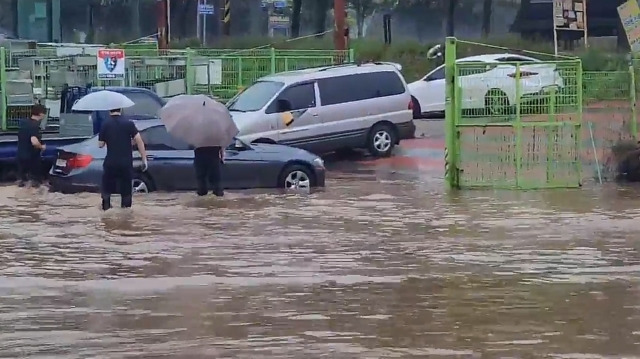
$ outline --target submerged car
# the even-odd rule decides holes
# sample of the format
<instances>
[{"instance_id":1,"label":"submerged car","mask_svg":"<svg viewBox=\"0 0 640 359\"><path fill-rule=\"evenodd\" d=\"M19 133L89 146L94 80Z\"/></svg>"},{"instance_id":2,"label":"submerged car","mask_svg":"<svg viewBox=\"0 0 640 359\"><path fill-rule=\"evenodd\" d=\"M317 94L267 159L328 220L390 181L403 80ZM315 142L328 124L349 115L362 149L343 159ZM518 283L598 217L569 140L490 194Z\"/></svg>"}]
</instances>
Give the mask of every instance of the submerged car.
<instances>
[{"instance_id":1,"label":"submerged car","mask_svg":"<svg viewBox=\"0 0 640 359\"><path fill-rule=\"evenodd\" d=\"M224 189L276 188L305 190L315 187L325 187L325 169L323 159L304 150L280 145L268 144L248 144L236 139L236 142L226 149L222 178ZM194 149L187 144L171 136L159 120L135 121L146 146L149 166L146 172L135 170L132 186L134 193L146 193L156 191L191 191L196 189L196 179L193 164ZM95 192L100 191L103 163L106 153L106 148L99 148L97 135L83 142L59 148L56 161L50 172L51 191L66 193Z\"/></svg>"}]
</instances>

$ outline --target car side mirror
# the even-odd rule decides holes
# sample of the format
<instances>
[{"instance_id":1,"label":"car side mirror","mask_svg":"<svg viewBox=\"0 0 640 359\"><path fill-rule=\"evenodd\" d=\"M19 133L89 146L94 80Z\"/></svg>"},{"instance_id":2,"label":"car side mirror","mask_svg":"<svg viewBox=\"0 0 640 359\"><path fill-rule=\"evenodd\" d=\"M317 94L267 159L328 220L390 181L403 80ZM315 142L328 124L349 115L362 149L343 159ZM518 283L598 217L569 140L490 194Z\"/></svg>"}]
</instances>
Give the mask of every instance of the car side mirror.
<instances>
[{"instance_id":1,"label":"car side mirror","mask_svg":"<svg viewBox=\"0 0 640 359\"><path fill-rule=\"evenodd\" d=\"M293 108L293 107L290 101L286 99L278 99L277 102L277 112L279 113L291 111Z\"/></svg>"}]
</instances>

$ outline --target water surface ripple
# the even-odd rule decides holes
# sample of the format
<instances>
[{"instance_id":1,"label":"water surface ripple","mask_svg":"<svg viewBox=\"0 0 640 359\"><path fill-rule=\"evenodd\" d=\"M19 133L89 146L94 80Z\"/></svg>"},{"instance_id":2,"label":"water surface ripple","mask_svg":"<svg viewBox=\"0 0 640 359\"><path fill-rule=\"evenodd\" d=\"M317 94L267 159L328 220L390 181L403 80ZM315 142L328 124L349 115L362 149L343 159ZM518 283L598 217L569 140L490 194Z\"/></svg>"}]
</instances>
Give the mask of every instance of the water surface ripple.
<instances>
[{"instance_id":1,"label":"water surface ripple","mask_svg":"<svg viewBox=\"0 0 640 359\"><path fill-rule=\"evenodd\" d=\"M326 191L307 195L256 193L232 193L225 199L196 200L192 194L154 194L137 200L134 210L100 214L95 195L65 196L46 192L43 196L11 186L0 187L0 357L31 358L190 358L559 358L640 358L640 202L637 190L615 188L538 192L513 192L475 191L453 194L442 191L442 181L387 175L378 180L364 174L334 174Z\"/></svg>"}]
</instances>

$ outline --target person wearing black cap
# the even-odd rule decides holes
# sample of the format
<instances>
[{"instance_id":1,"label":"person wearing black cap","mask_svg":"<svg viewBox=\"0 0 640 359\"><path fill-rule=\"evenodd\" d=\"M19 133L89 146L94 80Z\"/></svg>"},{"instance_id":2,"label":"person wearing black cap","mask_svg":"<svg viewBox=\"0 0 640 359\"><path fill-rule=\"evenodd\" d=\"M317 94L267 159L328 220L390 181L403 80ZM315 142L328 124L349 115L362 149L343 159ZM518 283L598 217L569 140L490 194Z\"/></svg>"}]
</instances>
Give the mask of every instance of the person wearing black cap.
<instances>
[{"instance_id":1,"label":"person wearing black cap","mask_svg":"<svg viewBox=\"0 0 640 359\"><path fill-rule=\"evenodd\" d=\"M120 109L115 109L110 111L110 117L102 125L98 137L99 141L98 144L100 148L107 146L107 153L103 165L102 188L102 209L106 211L111 208L111 195L119 189L121 196L121 208L129 208L132 206L133 155L132 143L135 143L143 161L142 171L146 171L148 166L145 145L134 123L130 120L122 116Z\"/></svg>"}]
</instances>

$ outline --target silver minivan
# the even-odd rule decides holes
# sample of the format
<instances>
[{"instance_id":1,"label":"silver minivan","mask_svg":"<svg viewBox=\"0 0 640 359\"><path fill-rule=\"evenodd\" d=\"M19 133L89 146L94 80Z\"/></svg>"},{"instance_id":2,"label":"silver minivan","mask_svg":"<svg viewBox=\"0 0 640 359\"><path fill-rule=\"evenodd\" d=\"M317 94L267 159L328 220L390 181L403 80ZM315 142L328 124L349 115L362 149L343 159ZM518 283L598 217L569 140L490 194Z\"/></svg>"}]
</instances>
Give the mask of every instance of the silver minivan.
<instances>
[{"instance_id":1,"label":"silver minivan","mask_svg":"<svg viewBox=\"0 0 640 359\"><path fill-rule=\"evenodd\" d=\"M239 138L247 142L260 143L277 143L301 148L319 154L345 149L366 148L372 155L381 157L390 155L394 147L401 140L414 137L415 127L413 121L411 96L397 65L387 63L340 65L293 71L263 77L230 100L227 105L240 131Z\"/></svg>"}]
</instances>

